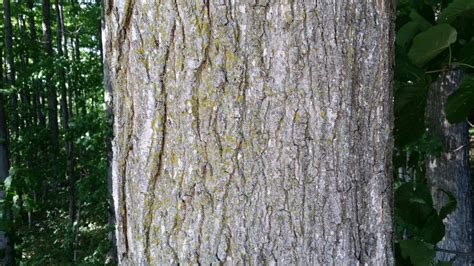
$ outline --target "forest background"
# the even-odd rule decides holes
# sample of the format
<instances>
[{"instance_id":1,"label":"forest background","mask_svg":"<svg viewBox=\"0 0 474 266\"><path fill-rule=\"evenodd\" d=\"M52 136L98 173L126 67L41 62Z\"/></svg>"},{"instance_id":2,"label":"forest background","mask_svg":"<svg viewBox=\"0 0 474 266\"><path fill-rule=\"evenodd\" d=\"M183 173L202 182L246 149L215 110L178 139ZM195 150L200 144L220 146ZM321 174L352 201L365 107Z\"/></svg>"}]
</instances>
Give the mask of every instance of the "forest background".
<instances>
[{"instance_id":1,"label":"forest background","mask_svg":"<svg viewBox=\"0 0 474 266\"><path fill-rule=\"evenodd\" d=\"M3 16L0 44L0 178L3 182L1 203L0 230L7 233L11 249L7 250L14 264L51 265L75 264L82 265L116 264L113 243L113 212L108 182L108 162L110 158L111 122L111 94L103 89L103 59L101 29L101 1L63 0L3 0L2 7ZM456 126L467 137L459 149L467 153L470 147L468 133L472 141L474 131L467 121L474 122L472 111L474 102L474 0L397 0L395 87L395 149L394 153L396 246L397 262L401 265L428 265L441 250L437 245L446 233L443 220L465 201L470 202L472 212L472 185L469 199L455 196L455 191L441 191L448 200L438 207L430 192L429 158L438 158L449 152L444 139L432 128L437 128L437 121L430 119L429 111L435 101L437 107L442 109L451 125ZM459 75L458 80L448 98L436 98L430 93L436 80L447 75ZM450 250L446 264L456 256L469 256L465 251ZM472 175L467 174L471 179L465 182L472 184ZM460 170L469 173L469 168Z\"/></svg>"}]
</instances>

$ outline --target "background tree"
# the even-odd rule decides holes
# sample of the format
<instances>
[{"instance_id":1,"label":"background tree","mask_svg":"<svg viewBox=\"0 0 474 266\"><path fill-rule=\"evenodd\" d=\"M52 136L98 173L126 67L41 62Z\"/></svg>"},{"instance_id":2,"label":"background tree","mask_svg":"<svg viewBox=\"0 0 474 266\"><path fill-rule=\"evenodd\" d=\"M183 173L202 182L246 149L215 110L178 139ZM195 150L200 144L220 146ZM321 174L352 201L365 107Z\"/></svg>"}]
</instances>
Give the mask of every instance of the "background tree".
<instances>
[{"instance_id":1,"label":"background tree","mask_svg":"<svg viewBox=\"0 0 474 266\"><path fill-rule=\"evenodd\" d=\"M8 136L5 110L6 100L2 92L0 95L0 182L4 182L8 176L9 166L9 161L8 146L7 144ZM11 258L11 246L9 242L7 233L4 226L0 232L0 250L2 251L2 255L0 258L0 263L6 264L10 262ZM5 205L5 192L3 188L0 192L0 200L2 201L1 210L2 216L6 216L7 209ZM0 57L0 78L1 86L4 87L3 64L3 48L0 51L1 56Z\"/></svg>"},{"instance_id":2,"label":"background tree","mask_svg":"<svg viewBox=\"0 0 474 266\"><path fill-rule=\"evenodd\" d=\"M12 90L15 88L15 69L13 61L12 28L11 8L9 0L4 0L3 5L4 41L6 68L6 78L3 80L3 66L1 67L2 71L1 75L2 79L2 84ZM7 146L9 134L6 129L7 123L5 113L5 104L6 102L2 94L0 101L1 100L0 126L2 127L0 133L2 137L1 156L1 171L0 181L5 181L8 175L9 163L10 160ZM8 236L5 226L1 232L0 230L0 240L1 244L0 247L2 252L1 259L3 263L8 264L13 262L12 253L12 238ZM8 204L3 204L2 216L4 216L7 221L11 219L10 209ZM10 97L12 105L12 109L16 110L17 106L16 94L12 93ZM15 133L17 133L17 120L16 115L14 115L12 128ZM5 199L5 192L2 189L0 197L4 202Z\"/></svg>"},{"instance_id":3,"label":"background tree","mask_svg":"<svg viewBox=\"0 0 474 266\"><path fill-rule=\"evenodd\" d=\"M396 182L396 250L398 261L407 264L424 265L440 260L447 260L438 263L454 262L458 266L472 263L473 256L471 231L473 227L472 207L472 179L469 173L468 158L469 151L467 118L474 105L473 80L471 75L474 63L472 59L474 52L472 28L474 24L474 2L462 0L448 1L397 1L397 59L395 95L395 136L396 142L395 155L395 166L405 172Z\"/></svg>"},{"instance_id":4,"label":"background tree","mask_svg":"<svg viewBox=\"0 0 474 266\"><path fill-rule=\"evenodd\" d=\"M113 172L119 263L127 264L208 263L264 263L277 262L285 264L392 264L392 185L391 164L393 23L394 7L391 1L363 1L345 2L321 1L317 3L261 1L255 3L246 1L208 1L196 2L174 1L154 2L127 1L121 4L109 2L106 8L106 60L114 95L115 132Z\"/></svg>"},{"instance_id":5,"label":"background tree","mask_svg":"<svg viewBox=\"0 0 474 266\"><path fill-rule=\"evenodd\" d=\"M467 119L461 122L453 125L448 122L444 113L444 106L448 97L459 85L462 75L462 71L458 70L444 73L439 76L437 81L433 83L428 96L427 113L427 124L431 133L439 139L445 152L440 156L429 156L427 163L427 176L428 182L433 198L435 208L439 211L454 198L457 199L457 209L444 220L446 227L445 239L439 243L438 247L443 249L467 252L473 251L474 241L472 232L474 231L474 220L471 176L469 164L469 147L468 126ZM466 257L456 259L455 265L469 265L472 258ZM455 254L441 253L439 258L448 262Z\"/></svg>"}]
</instances>

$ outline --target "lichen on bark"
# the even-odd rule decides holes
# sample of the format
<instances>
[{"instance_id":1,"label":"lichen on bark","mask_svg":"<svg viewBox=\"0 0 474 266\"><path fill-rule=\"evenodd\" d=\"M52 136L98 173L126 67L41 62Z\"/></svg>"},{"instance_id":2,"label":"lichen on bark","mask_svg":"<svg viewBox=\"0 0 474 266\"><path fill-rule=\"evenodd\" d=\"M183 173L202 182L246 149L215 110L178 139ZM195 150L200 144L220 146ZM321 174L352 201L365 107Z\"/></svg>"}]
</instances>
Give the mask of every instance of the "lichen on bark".
<instances>
[{"instance_id":1,"label":"lichen on bark","mask_svg":"<svg viewBox=\"0 0 474 266\"><path fill-rule=\"evenodd\" d=\"M256 264L266 263L299 264L393 264L392 243L392 182L391 175L392 125L393 1L247 1L227 0L205 1L161 1L131 0L124 4L120 1L108 2L104 35L107 67L114 94L113 190L117 219L117 243L120 263L127 265L191 264L200 263Z\"/></svg>"}]
</instances>

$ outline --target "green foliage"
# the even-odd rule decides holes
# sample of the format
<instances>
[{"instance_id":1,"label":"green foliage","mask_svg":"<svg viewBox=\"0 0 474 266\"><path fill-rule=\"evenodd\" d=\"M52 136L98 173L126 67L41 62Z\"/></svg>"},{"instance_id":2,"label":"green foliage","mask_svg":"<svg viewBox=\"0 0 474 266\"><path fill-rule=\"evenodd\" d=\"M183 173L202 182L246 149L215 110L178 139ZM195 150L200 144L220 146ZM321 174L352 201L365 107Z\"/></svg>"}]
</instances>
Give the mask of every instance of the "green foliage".
<instances>
[{"instance_id":1,"label":"green foliage","mask_svg":"<svg viewBox=\"0 0 474 266\"><path fill-rule=\"evenodd\" d=\"M396 189L395 196L395 212L397 225L396 229L398 240L396 244L398 247L398 259L403 262L398 265L404 265L409 264L407 258L414 265L430 265L434 257L435 253L434 247L437 242L441 241L445 233L445 228L442 220L448 215L455 210L457 203L452 195L448 193L449 199L448 203L442 207L439 213L434 209L433 204L429 190L423 182L404 182Z\"/></svg>"},{"instance_id":2,"label":"green foliage","mask_svg":"<svg viewBox=\"0 0 474 266\"><path fill-rule=\"evenodd\" d=\"M408 54L409 57L414 64L420 67L425 65L456 41L457 35L456 29L447 24L440 24L431 27L415 36L412 44Z\"/></svg>"},{"instance_id":3,"label":"green foliage","mask_svg":"<svg viewBox=\"0 0 474 266\"><path fill-rule=\"evenodd\" d=\"M421 28L421 27L418 22L414 21L410 21L402 26L398 31L396 37L396 43L399 47L407 49L409 45L416 34L420 32Z\"/></svg>"},{"instance_id":4,"label":"green foliage","mask_svg":"<svg viewBox=\"0 0 474 266\"><path fill-rule=\"evenodd\" d=\"M401 253L404 259L408 259L409 258L411 262L415 265L423 266L425 265L429 266L434 257L436 253L434 249L433 245L428 244L420 241L412 240L403 240L399 242L399 244L401 249Z\"/></svg>"},{"instance_id":5,"label":"green foliage","mask_svg":"<svg viewBox=\"0 0 474 266\"><path fill-rule=\"evenodd\" d=\"M453 23L457 20L459 20L463 18L464 17L472 17L473 14L474 16L474 1L470 0L455 0L444 9L442 11L439 17L438 22L441 23Z\"/></svg>"},{"instance_id":6,"label":"green foliage","mask_svg":"<svg viewBox=\"0 0 474 266\"><path fill-rule=\"evenodd\" d=\"M451 94L448 98L445 107L445 113L447 118L450 123L457 123L462 121L466 119L474 105L474 75L466 75L462 80L460 84L458 89Z\"/></svg>"},{"instance_id":7,"label":"green foliage","mask_svg":"<svg viewBox=\"0 0 474 266\"><path fill-rule=\"evenodd\" d=\"M403 146L419 138L425 130L424 117L424 111L426 104L426 100L430 78L425 74L423 70L412 64L406 55L404 55L401 51L397 50L397 62L395 72L395 137L397 144Z\"/></svg>"},{"instance_id":8,"label":"green foliage","mask_svg":"<svg viewBox=\"0 0 474 266\"><path fill-rule=\"evenodd\" d=\"M460 49L459 60L461 62L464 64L470 65L474 65L474 40L472 40L466 44ZM468 70L470 69L465 69Z\"/></svg>"},{"instance_id":9,"label":"green foliage","mask_svg":"<svg viewBox=\"0 0 474 266\"><path fill-rule=\"evenodd\" d=\"M395 142L394 167L403 171L396 173L395 211L396 231L396 260L398 265L451 265L447 262L435 262L436 244L443 238L445 231L443 220L456 209L457 201L449 191L444 191L449 201L437 212L433 206L433 202L427 184L425 171L427 156L439 156L443 150L439 140L425 132L425 110L428 92L433 81L437 79L439 74L458 68L463 68L465 75L457 90L448 97L444 111L450 123L457 123L463 121L468 117L474 105L474 85L472 75L474 59L473 26L474 1L468 0L441 1L439 0L411 1L397 0L395 91ZM440 14L436 20L436 14Z\"/></svg>"},{"instance_id":10,"label":"green foliage","mask_svg":"<svg viewBox=\"0 0 474 266\"><path fill-rule=\"evenodd\" d=\"M106 136L111 132L105 121L103 106L102 69L98 39L100 38L100 17L101 9L98 3L89 2L61 1L63 5L67 44L63 47L69 56L59 57L57 47L54 47L54 57L46 56L43 46L41 22L41 3L35 0L32 12L24 0L12 5L13 38L16 75L16 83L11 86L3 86L0 91L5 97L18 96L18 104L16 108L10 104L5 106L9 124L9 137L6 141L9 146L11 168L9 176L2 185L6 192L5 199L0 204L0 227L8 230L14 244L15 264L24 265L106 265L106 255L110 248L109 234L113 230L108 223L110 197L107 188ZM67 86L69 120L68 127L63 126L60 107L58 104L59 136L59 150L55 151L51 148L47 105L48 87L53 86L57 89L59 103L61 99L61 78L58 71L60 67L64 69ZM75 204L75 219L71 223L69 209L69 202L71 198L70 174L67 166L66 142L72 142L72 150ZM51 15L53 38L52 43L56 45L56 11L53 4ZM32 38L28 22L29 16L33 17L36 39ZM15 113L20 117L18 128L14 129L11 123ZM51 83L46 83L49 74L52 78Z\"/></svg>"}]
</instances>

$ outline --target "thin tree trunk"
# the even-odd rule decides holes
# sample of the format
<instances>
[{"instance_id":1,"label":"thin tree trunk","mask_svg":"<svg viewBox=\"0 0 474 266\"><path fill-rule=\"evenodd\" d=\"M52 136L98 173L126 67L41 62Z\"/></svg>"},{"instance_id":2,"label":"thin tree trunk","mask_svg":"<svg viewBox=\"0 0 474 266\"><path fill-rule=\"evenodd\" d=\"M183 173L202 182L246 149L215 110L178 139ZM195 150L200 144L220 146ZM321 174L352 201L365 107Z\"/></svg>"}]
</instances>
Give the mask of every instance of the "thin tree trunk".
<instances>
[{"instance_id":1,"label":"thin tree trunk","mask_svg":"<svg viewBox=\"0 0 474 266\"><path fill-rule=\"evenodd\" d=\"M73 116L73 103L74 105L73 96L73 88L74 84L73 79L69 74L68 81L69 85L70 85L67 91L68 103L67 101L68 107L68 113L70 120ZM64 57L70 62L74 61L72 60L74 59L69 57L68 42L68 38L66 29L65 28L63 24L63 36L64 44L63 42L64 50ZM67 72L70 73L71 71L71 67L69 63L66 67Z\"/></svg>"},{"instance_id":2,"label":"thin tree trunk","mask_svg":"<svg viewBox=\"0 0 474 266\"><path fill-rule=\"evenodd\" d=\"M450 250L470 252L474 250L474 219L471 178L469 164L469 146L468 125L467 120L457 124L450 124L446 119L444 112L444 104L449 94L453 92L458 86L462 76L462 71L458 70L441 74L438 79L432 86L429 93L426 112L427 124L429 127L429 132L440 139L443 147L444 151L440 157L430 157L427 162L427 175L435 207L439 209L446 204L448 198L444 190L452 193L457 200L457 209L444 220L446 228L446 233L444 238L438 245L439 248ZM454 265L469 265L474 264L474 258L470 257L459 257L454 261ZM436 258L447 261L455 255L447 253L439 253Z\"/></svg>"},{"instance_id":3,"label":"thin tree trunk","mask_svg":"<svg viewBox=\"0 0 474 266\"><path fill-rule=\"evenodd\" d=\"M31 57L33 60L33 65L37 65L39 60L38 57L38 52L36 48L37 46L37 38L35 22L33 0L26 0L26 4L28 7L28 26L30 33L30 42L32 49L32 53ZM40 90L40 85L41 81L34 78L33 81L33 107L34 111L33 116L33 120L35 124L39 124L41 125L40 121L44 120L44 115L41 109L40 100L41 95Z\"/></svg>"},{"instance_id":4,"label":"thin tree trunk","mask_svg":"<svg viewBox=\"0 0 474 266\"><path fill-rule=\"evenodd\" d=\"M37 37L34 14L34 7L33 0L27 0L26 2L29 10L28 15L28 25L30 33L30 41L33 48L32 57L33 63L34 65L38 64L39 60L38 56ZM36 111L36 119L38 123L42 128L46 126L45 116L43 112L43 104L42 97L43 93L41 84L41 80L33 79L34 103L34 108Z\"/></svg>"},{"instance_id":5,"label":"thin tree trunk","mask_svg":"<svg viewBox=\"0 0 474 266\"><path fill-rule=\"evenodd\" d=\"M13 45L13 30L11 16L11 11L10 0L3 0L4 31L5 43L5 53L7 72L6 80L8 86L14 88L16 79L14 60ZM18 103L17 92L15 91L10 94L10 99L13 111L12 113L11 126L10 126L15 139L18 135L18 131L19 121L17 109L18 107Z\"/></svg>"},{"instance_id":6,"label":"thin tree trunk","mask_svg":"<svg viewBox=\"0 0 474 266\"><path fill-rule=\"evenodd\" d=\"M28 83L26 79L22 79L20 84L17 85L20 90L19 92L21 104L20 105L17 112L22 113L22 119L19 119L19 136L22 130L30 128L32 120L31 112L32 108L30 100L30 90L28 87ZM19 61L20 62L19 69L27 69L30 56L29 50L25 42L20 42ZM24 39L27 35L26 30L26 25L23 12L19 12L17 16L17 24L19 31L20 38ZM18 0L17 4L20 8L22 5L22 1ZM27 164L31 162L28 158ZM20 153L16 156L22 156Z\"/></svg>"},{"instance_id":7,"label":"thin tree trunk","mask_svg":"<svg viewBox=\"0 0 474 266\"><path fill-rule=\"evenodd\" d=\"M0 156L3 157L0 162L1 166L0 181L4 181L9 172L9 164L10 158L7 146L7 139L12 137L14 133L14 137L18 137L18 116L17 107L18 105L17 92L13 91L10 95L11 108L12 112L10 125L11 131L9 135L6 122L7 116L5 111L6 103L2 95L0 104L1 104L0 124L1 122L0 136L4 143L1 152ZM3 12L5 53L6 65L6 82L1 82L14 88L16 76L15 71L13 48L13 29L12 24L10 0L3 0ZM8 236L8 232L4 231L0 231L0 247L4 252L4 257L0 259L6 263L4 264L14 263L12 253L14 244L12 238ZM2 219L11 220L11 209L5 205L2 211L4 218ZM0 198L5 199L5 191L0 191Z\"/></svg>"},{"instance_id":8,"label":"thin tree trunk","mask_svg":"<svg viewBox=\"0 0 474 266\"><path fill-rule=\"evenodd\" d=\"M5 109L5 100L3 94L0 94L0 183L4 184L3 183L9 174L9 165L8 140L8 133ZM9 241L6 231L0 231L0 250L4 254L3 257L0 257L0 265L9 265L11 262L11 244ZM0 85L4 87L3 64L3 48L0 52ZM5 200L5 191L0 189L0 200ZM7 218L5 214L7 211L4 205L3 205L1 210L4 215L2 219Z\"/></svg>"},{"instance_id":9,"label":"thin tree trunk","mask_svg":"<svg viewBox=\"0 0 474 266\"><path fill-rule=\"evenodd\" d=\"M72 151L73 147L72 142L68 137L65 141L66 161L66 172L68 181L69 203L69 229L71 233L71 237L74 241L71 241L70 252L71 250L71 259L75 264L75 234L74 235L75 230L73 227L76 220L76 194L75 183L74 164ZM69 131L69 112L68 112L66 74L63 66L62 65L57 68L59 80L59 84L61 91L61 100L60 104L61 108L62 124L63 129L67 135ZM60 0L56 0L55 2L57 29L56 46L58 58L64 59L63 50L64 25L62 7Z\"/></svg>"},{"instance_id":10,"label":"thin tree trunk","mask_svg":"<svg viewBox=\"0 0 474 266\"><path fill-rule=\"evenodd\" d=\"M393 38L394 5L391 0L323 1L182 1L127 1L106 1L105 54L108 73L114 94L113 191L117 221L117 245L120 265L208 264L217 263L239 264L393 265L392 238L392 93Z\"/></svg>"},{"instance_id":11,"label":"thin tree trunk","mask_svg":"<svg viewBox=\"0 0 474 266\"><path fill-rule=\"evenodd\" d=\"M52 79L54 73L50 70L46 72L46 84L45 84L48 89L48 119L50 134L50 140L53 152L53 156L56 161L57 157L59 141L58 142L59 135L58 122L57 105L57 98L56 89ZM43 30L43 34L44 50L48 60L52 60L53 58L52 38L51 33L51 14L50 16L51 9L50 0L42 0L42 12ZM56 164L54 161L51 163Z\"/></svg>"}]
</instances>

